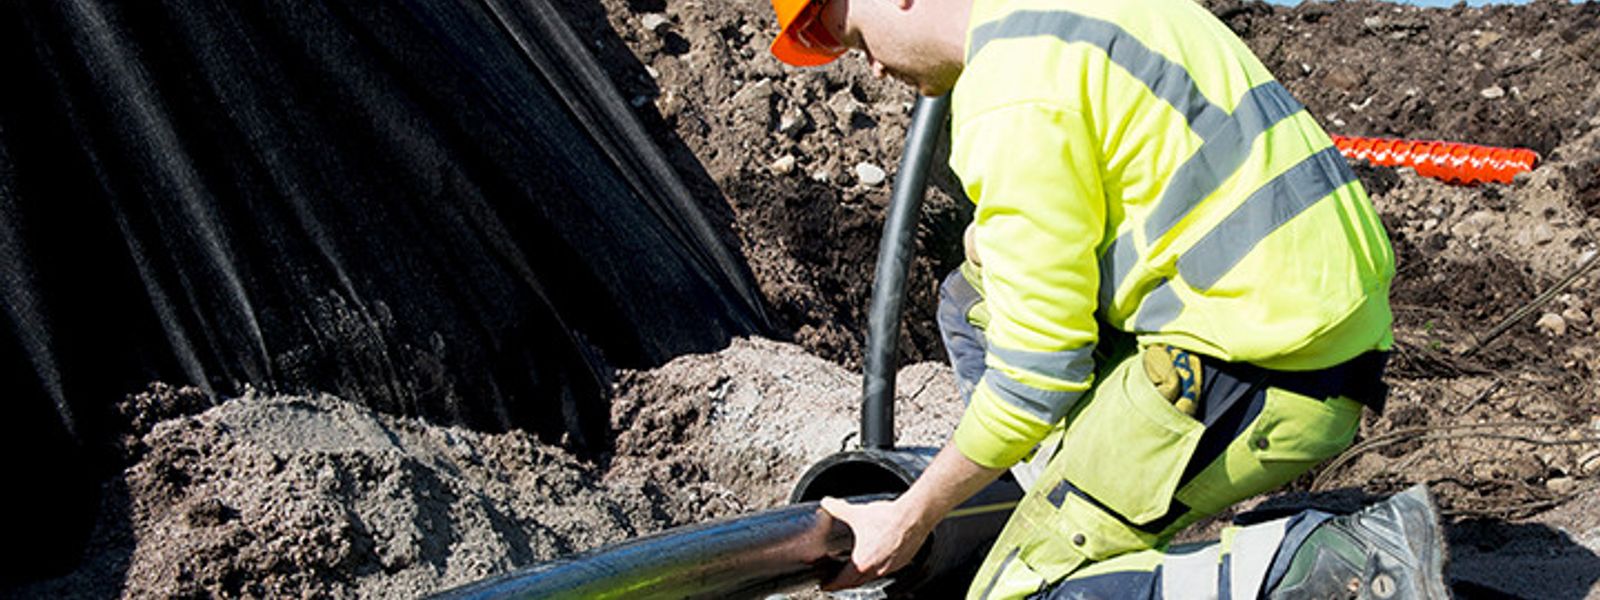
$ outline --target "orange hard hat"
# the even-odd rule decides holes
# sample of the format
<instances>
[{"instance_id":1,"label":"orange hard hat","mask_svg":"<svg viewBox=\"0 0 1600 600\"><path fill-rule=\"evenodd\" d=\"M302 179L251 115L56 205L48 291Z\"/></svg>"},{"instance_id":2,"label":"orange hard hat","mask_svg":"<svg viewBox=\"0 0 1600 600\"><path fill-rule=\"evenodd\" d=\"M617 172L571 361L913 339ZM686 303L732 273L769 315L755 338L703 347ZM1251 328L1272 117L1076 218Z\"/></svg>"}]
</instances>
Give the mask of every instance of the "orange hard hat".
<instances>
[{"instance_id":1,"label":"orange hard hat","mask_svg":"<svg viewBox=\"0 0 1600 600\"><path fill-rule=\"evenodd\" d=\"M833 61L847 50L835 38L822 23L819 16L829 0L771 0L781 29L770 46L770 52L781 61L794 66L819 66Z\"/></svg>"}]
</instances>

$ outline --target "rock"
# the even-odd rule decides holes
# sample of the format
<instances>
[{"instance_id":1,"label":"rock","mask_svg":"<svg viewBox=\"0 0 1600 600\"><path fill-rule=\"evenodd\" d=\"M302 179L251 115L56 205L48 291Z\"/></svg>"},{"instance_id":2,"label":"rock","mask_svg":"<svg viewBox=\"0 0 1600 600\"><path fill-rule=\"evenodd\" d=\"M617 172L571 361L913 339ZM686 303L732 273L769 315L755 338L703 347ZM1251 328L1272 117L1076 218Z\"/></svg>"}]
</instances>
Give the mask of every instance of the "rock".
<instances>
[{"instance_id":1,"label":"rock","mask_svg":"<svg viewBox=\"0 0 1600 600\"><path fill-rule=\"evenodd\" d=\"M1348 92L1354 90L1362 84L1362 75L1349 66L1341 65L1330 69L1326 75L1321 78L1324 86Z\"/></svg>"},{"instance_id":2,"label":"rock","mask_svg":"<svg viewBox=\"0 0 1600 600\"><path fill-rule=\"evenodd\" d=\"M771 80L763 79L747 84L740 88L731 99L731 103L745 121L764 131L772 128L774 117L774 90Z\"/></svg>"},{"instance_id":3,"label":"rock","mask_svg":"<svg viewBox=\"0 0 1600 600\"><path fill-rule=\"evenodd\" d=\"M1502 474L1497 469L1494 463L1485 461L1472 464L1470 468L1470 474L1472 479L1480 481L1490 481L1501 478Z\"/></svg>"},{"instance_id":4,"label":"rock","mask_svg":"<svg viewBox=\"0 0 1600 600\"><path fill-rule=\"evenodd\" d=\"M1468 215L1450 229L1453 236L1464 238L1482 234L1495 227L1500 220L1494 212L1487 210L1478 210Z\"/></svg>"},{"instance_id":5,"label":"rock","mask_svg":"<svg viewBox=\"0 0 1600 600\"><path fill-rule=\"evenodd\" d=\"M1592 347L1585 345L1573 345L1568 347L1566 354L1576 361L1586 363L1595 357L1596 352Z\"/></svg>"},{"instance_id":6,"label":"rock","mask_svg":"<svg viewBox=\"0 0 1600 600\"><path fill-rule=\"evenodd\" d=\"M1555 337L1559 337L1565 335L1567 328L1567 323L1560 315L1553 313L1546 313L1540 317L1536 323L1537 327L1548 335Z\"/></svg>"},{"instance_id":7,"label":"rock","mask_svg":"<svg viewBox=\"0 0 1600 600\"><path fill-rule=\"evenodd\" d=\"M1544 245L1550 243L1555 237L1552 227L1544 223L1539 223L1530 231L1529 236L1530 241L1537 245Z\"/></svg>"},{"instance_id":8,"label":"rock","mask_svg":"<svg viewBox=\"0 0 1600 600\"><path fill-rule=\"evenodd\" d=\"M1382 27L1384 23L1382 17L1372 16L1363 19L1363 25L1368 28L1374 29L1378 29Z\"/></svg>"},{"instance_id":9,"label":"rock","mask_svg":"<svg viewBox=\"0 0 1600 600\"><path fill-rule=\"evenodd\" d=\"M1497 99L1503 97L1506 93L1504 89L1497 85L1494 85L1483 89L1479 92L1481 96L1487 99Z\"/></svg>"},{"instance_id":10,"label":"rock","mask_svg":"<svg viewBox=\"0 0 1600 600\"><path fill-rule=\"evenodd\" d=\"M1590 321L1589 315L1583 310L1577 307L1571 307L1560 313L1564 320L1571 324L1584 324Z\"/></svg>"},{"instance_id":11,"label":"rock","mask_svg":"<svg viewBox=\"0 0 1600 600\"><path fill-rule=\"evenodd\" d=\"M1578 483L1575 479L1568 477L1557 477L1549 479L1546 483L1546 487L1553 493L1564 495L1571 493L1578 487Z\"/></svg>"},{"instance_id":12,"label":"rock","mask_svg":"<svg viewBox=\"0 0 1600 600\"><path fill-rule=\"evenodd\" d=\"M659 32L661 28L670 25L670 19L661 13L648 13L640 17L640 22L644 29L654 32Z\"/></svg>"},{"instance_id":13,"label":"rock","mask_svg":"<svg viewBox=\"0 0 1600 600\"><path fill-rule=\"evenodd\" d=\"M1577 472L1582 476L1587 477L1592 477L1600 474L1600 451L1593 451L1579 459Z\"/></svg>"},{"instance_id":14,"label":"rock","mask_svg":"<svg viewBox=\"0 0 1600 600\"><path fill-rule=\"evenodd\" d=\"M791 106L789 109L785 110L780 118L778 126L778 131L787 135L792 138L798 138L809 128L812 122L808 114Z\"/></svg>"},{"instance_id":15,"label":"rock","mask_svg":"<svg viewBox=\"0 0 1600 600\"><path fill-rule=\"evenodd\" d=\"M858 180L864 185L871 186L875 186L884 182L887 176L884 169L874 164L867 162L862 162L855 165L854 169Z\"/></svg>"},{"instance_id":16,"label":"rock","mask_svg":"<svg viewBox=\"0 0 1600 600\"><path fill-rule=\"evenodd\" d=\"M1503 39L1504 35L1497 32L1489 31L1491 32L1483 32L1474 43L1477 48L1481 50L1486 48Z\"/></svg>"},{"instance_id":17,"label":"rock","mask_svg":"<svg viewBox=\"0 0 1600 600\"><path fill-rule=\"evenodd\" d=\"M774 173L780 175L786 175L792 172L796 165L796 157L786 154L773 161L768 168Z\"/></svg>"},{"instance_id":18,"label":"rock","mask_svg":"<svg viewBox=\"0 0 1600 600\"><path fill-rule=\"evenodd\" d=\"M847 127L852 123L856 114L862 111L862 104L853 97L848 88L840 91L828 100L827 107L831 111L838 126L842 128Z\"/></svg>"}]
</instances>

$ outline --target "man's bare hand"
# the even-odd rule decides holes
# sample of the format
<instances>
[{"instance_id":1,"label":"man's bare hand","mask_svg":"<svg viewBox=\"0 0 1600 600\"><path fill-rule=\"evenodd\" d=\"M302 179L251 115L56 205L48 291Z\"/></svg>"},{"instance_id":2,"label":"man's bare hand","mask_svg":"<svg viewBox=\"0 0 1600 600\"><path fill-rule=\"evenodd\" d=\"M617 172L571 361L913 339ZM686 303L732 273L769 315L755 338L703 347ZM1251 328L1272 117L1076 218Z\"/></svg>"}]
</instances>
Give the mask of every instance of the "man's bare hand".
<instances>
[{"instance_id":1,"label":"man's bare hand","mask_svg":"<svg viewBox=\"0 0 1600 600\"><path fill-rule=\"evenodd\" d=\"M909 564L937 523L951 510L1000 476L1004 469L984 467L968 459L952 444L947 443L911 487L895 500L856 505L834 498L823 498L820 507L852 529L854 540L851 558L839 575L822 587L828 591L851 588L887 575Z\"/></svg>"},{"instance_id":2,"label":"man's bare hand","mask_svg":"<svg viewBox=\"0 0 1600 600\"><path fill-rule=\"evenodd\" d=\"M852 504L836 498L824 498L821 503L823 509L849 526L853 532L854 542L851 558L837 577L822 586L823 590L829 591L853 588L901 569L911 562L931 530L931 526L922 524L921 516L898 501L881 501L864 504Z\"/></svg>"}]
</instances>

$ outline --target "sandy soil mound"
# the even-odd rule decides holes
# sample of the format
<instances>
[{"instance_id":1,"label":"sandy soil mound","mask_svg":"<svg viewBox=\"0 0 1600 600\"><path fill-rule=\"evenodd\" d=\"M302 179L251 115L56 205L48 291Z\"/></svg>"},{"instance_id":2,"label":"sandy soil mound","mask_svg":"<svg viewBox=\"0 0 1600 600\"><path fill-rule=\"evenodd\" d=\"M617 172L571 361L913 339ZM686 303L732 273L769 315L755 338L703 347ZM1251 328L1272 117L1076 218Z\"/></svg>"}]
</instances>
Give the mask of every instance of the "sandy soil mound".
<instances>
[{"instance_id":1,"label":"sandy soil mound","mask_svg":"<svg viewBox=\"0 0 1600 600\"><path fill-rule=\"evenodd\" d=\"M248 395L193 415L162 420L136 439L138 458L107 485L101 523L87 571L36 592L96 591L87 595L269 597L319 595L395 597L460 582L664 526L642 494L608 489L597 482L592 467L523 433L489 435L388 417L331 397L283 397Z\"/></svg>"},{"instance_id":2,"label":"sandy soil mound","mask_svg":"<svg viewBox=\"0 0 1600 600\"><path fill-rule=\"evenodd\" d=\"M380 414L329 396L297 397L254 394L213 405L199 392L159 386L126 402L132 420L120 451L128 465L106 484L102 513L85 564L72 575L10 592L27 597L413 597L555 557L675 526L782 504L803 469L848 443L855 428L859 378L790 344L743 339L718 355L686 356L650 373L622 373L614 417L617 453L586 461L523 432L487 434ZM960 410L947 368L927 363L906 368L900 376L903 440L938 443L953 427Z\"/></svg>"},{"instance_id":3,"label":"sandy soil mound","mask_svg":"<svg viewBox=\"0 0 1600 600\"><path fill-rule=\"evenodd\" d=\"M720 354L683 357L658 370L623 374L612 413L617 439L607 479L675 482L678 487L666 492L664 509L680 524L784 503L800 474L823 457L858 446L861 377L789 344L757 339L741 341ZM962 409L948 366L923 362L903 369L897 378L896 433L901 446L940 446L954 429Z\"/></svg>"}]
</instances>

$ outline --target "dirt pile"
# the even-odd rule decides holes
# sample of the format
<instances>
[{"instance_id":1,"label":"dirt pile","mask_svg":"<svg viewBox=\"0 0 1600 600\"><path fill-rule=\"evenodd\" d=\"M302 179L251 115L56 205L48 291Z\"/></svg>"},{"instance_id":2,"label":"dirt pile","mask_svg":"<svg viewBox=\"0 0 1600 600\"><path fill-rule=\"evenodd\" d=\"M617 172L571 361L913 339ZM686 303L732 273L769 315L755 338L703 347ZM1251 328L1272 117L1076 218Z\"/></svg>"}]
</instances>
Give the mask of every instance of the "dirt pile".
<instances>
[{"instance_id":1,"label":"dirt pile","mask_svg":"<svg viewBox=\"0 0 1600 600\"><path fill-rule=\"evenodd\" d=\"M173 415L129 436L131 463L105 486L101 520L85 567L68 578L30 590L44 597L71 591L93 596L272 597L318 595L394 597L464 581L663 526L640 494L615 493L597 482L592 467L523 433L489 435L388 417L331 397L281 397L248 395L190 415Z\"/></svg>"},{"instance_id":2,"label":"dirt pile","mask_svg":"<svg viewBox=\"0 0 1600 600\"><path fill-rule=\"evenodd\" d=\"M665 491L665 509L675 522L684 523L783 504L800 474L822 457L858 446L861 377L789 344L757 339L740 341L722 354L681 357L661 369L622 374L612 412L616 440L607 479L673 482L675 487ZM903 368L896 381L896 434L900 446L939 446L954 430L962 408L949 368L935 363L921 363Z\"/></svg>"},{"instance_id":3,"label":"dirt pile","mask_svg":"<svg viewBox=\"0 0 1600 600\"><path fill-rule=\"evenodd\" d=\"M718 355L686 356L650 373L622 373L614 417L616 453L586 460L522 432L488 434L384 415L329 396L300 397L253 394L217 404L194 390L159 386L124 402L131 420L119 450L126 466L106 483L100 519L85 564L70 576L11 591L29 597L415 597L544 560L676 526L782 504L802 470L846 444L854 433L859 378L790 344L743 339ZM960 411L947 368L926 363L905 369L900 378L903 440L936 443L951 431Z\"/></svg>"}]
</instances>

